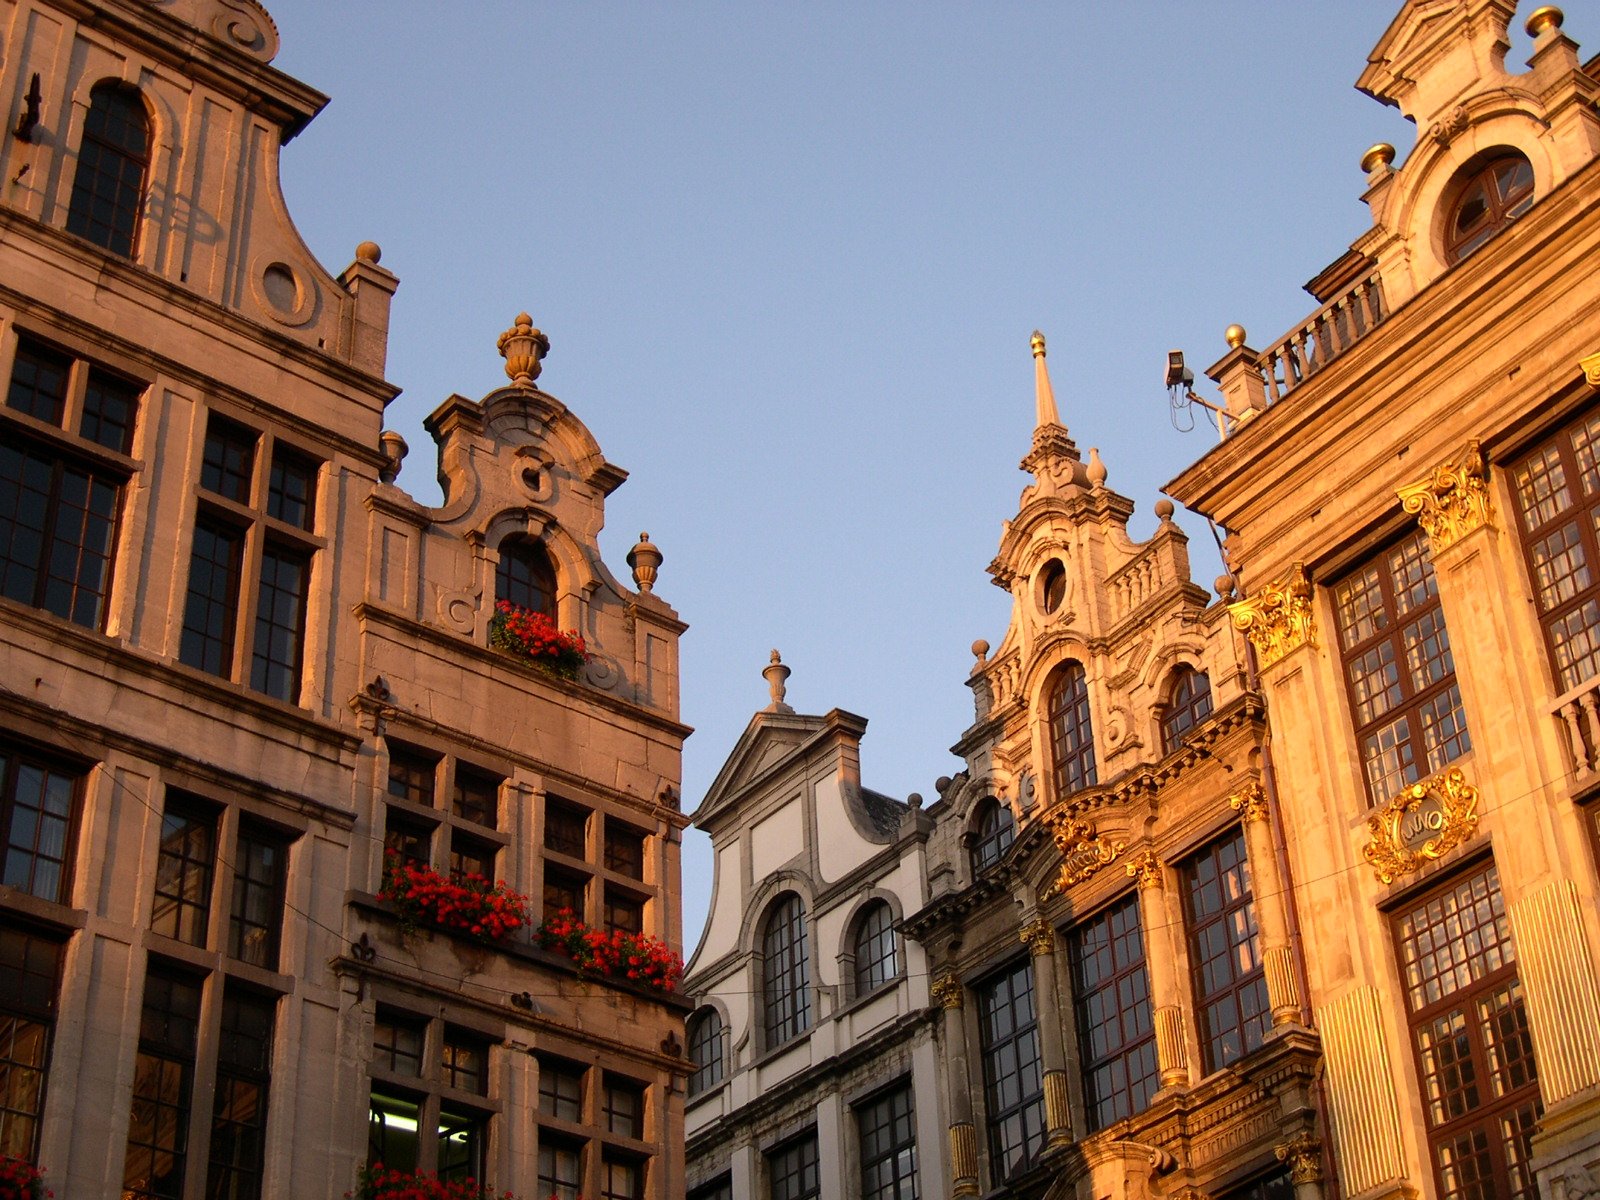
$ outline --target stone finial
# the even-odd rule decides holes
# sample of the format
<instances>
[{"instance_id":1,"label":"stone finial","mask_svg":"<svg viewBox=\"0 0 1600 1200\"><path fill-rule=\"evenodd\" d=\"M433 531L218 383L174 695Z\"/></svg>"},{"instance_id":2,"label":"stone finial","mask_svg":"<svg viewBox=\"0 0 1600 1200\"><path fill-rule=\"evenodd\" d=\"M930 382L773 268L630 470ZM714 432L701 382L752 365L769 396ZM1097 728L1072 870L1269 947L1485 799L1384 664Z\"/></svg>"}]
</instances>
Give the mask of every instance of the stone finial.
<instances>
[{"instance_id":1,"label":"stone finial","mask_svg":"<svg viewBox=\"0 0 1600 1200\"><path fill-rule=\"evenodd\" d=\"M381 247L374 241L367 240L359 243L355 250L355 255L358 260L375 266L379 264L381 259Z\"/></svg>"},{"instance_id":2,"label":"stone finial","mask_svg":"<svg viewBox=\"0 0 1600 1200\"><path fill-rule=\"evenodd\" d=\"M1247 332L1242 325L1235 323L1228 326L1224 333L1225 342L1230 349L1237 349L1245 344L1247 337Z\"/></svg>"},{"instance_id":3,"label":"stone finial","mask_svg":"<svg viewBox=\"0 0 1600 1200\"><path fill-rule=\"evenodd\" d=\"M1046 363L1045 338L1037 329L1031 336L1032 351L1035 361L1036 405L1036 429L1060 425L1060 420Z\"/></svg>"},{"instance_id":4,"label":"stone finial","mask_svg":"<svg viewBox=\"0 0 1600 1200\"><path fill-rule=\"evenodd\" d=\"M404 439L396 430L385 430L380 435L380 448L385 460L380 468L380 480L386 484L392 484L398 476L404 459L408 453L408 446Z\"/></svg>"},{"instance_id":5,"label":"stone finial","mask_svg":"<svg viewBox=\"0 0 1600 1200\"><path fill-rule=\"evenodd\" d=\"M912 792L907 797L906 802L909 808L913 810L920 810L924 802L924 798L920 793Z\"/></svg>"},{"instance_id":6,"label":"stone finial","mask_svg":"<svg viewBox=\"0 0 1600 1200\"><path fill-rule=\"evenodd\" d=\"M1031 336L1030 342L1032 353L1036 358L1045 357L1047 352L1046 347L1046 339L1040 330L1034 330Z\"/></svg>"},{"instance_id":7,"label":"stone finial","mask_svg":"<svg viewBox=\"0 0 1600 1200\"><path fill-rule=\"evenodd\" d=\"M974 641L971 646L971 651L974 655L976 660L976 665L981 667L985 663L986 657L990 648L990 644L984 639L981 638Z\"/></svg>"},{"instance_id":8,"label":"stone finial","mask_svg":"<svg viewBox=\"0 0 1600 1200\"><path fill-rule=\"evenodd\" d=\"M640 532L638 543L628 553L625 560L631 569L636 586L641 593L651 593L658 574L658 569L664 557L658 548L649 539L648 532Z\"/></svg>"},{"instance_id":9,"label":"stone finial","mask_svg":"<svg viewBox=\"0 0 1600 1200\"><path fill-rule=\"evenodd\" d=\"M502 333L497 342L498 351L505 359L505 369L514 386L531 388L542 371L542 358L550 352L550 341L542 331L534 327L530 316L525 312L517 315L512 328Z\"/></svg>"},{"instance_id":10,"label":"stone finial","mask_svg":"<svg viewBox=\"0 0 1600 1200\"><path fill-rule=\"evenodd\" d=\"M1234 577L1230 574L1224 574L1217 577L1214 582L1214 589L1219 597L1225 601L1231 601L1236 595L1237 586Z\"/></svg>"},{"instance_id":11,"label":"stone finial","mask_svg":"<svg viewBox=\"0 0 1600 1200\"><path fill-rule=\"evenodd\" d=\"M783 712L793 712L792 708L785 703L786 691L786 683L791 673L791 668L782 663L778 649L772 649L769 664L762 672L769 686L770 702L766 711Z\"/></svg>"},{"instance_id":12,"label":"stone finial","mask_svg":"<svg viewBox=\"0 0 1600 1200\"><path fill-rule=\"evenodd\" d=\"M1171 500L1164 497L1155 502L1153 509L1155 515L1163 526L1171 523L1175 512L1175 506Z\"/></svg>"},{"instance_id":13,"label":"stone finial","mask_svg":"<svg viewBox=\"0 0 1600 1200\"><path fill-rule=\"evenodd\" d=\"M1084 470L1092 487L1096 490L1103 489L1108 475L1108 471L1101 459L1097 448L1091 447L1089 462Z\"/></svg>"}]
</instances>

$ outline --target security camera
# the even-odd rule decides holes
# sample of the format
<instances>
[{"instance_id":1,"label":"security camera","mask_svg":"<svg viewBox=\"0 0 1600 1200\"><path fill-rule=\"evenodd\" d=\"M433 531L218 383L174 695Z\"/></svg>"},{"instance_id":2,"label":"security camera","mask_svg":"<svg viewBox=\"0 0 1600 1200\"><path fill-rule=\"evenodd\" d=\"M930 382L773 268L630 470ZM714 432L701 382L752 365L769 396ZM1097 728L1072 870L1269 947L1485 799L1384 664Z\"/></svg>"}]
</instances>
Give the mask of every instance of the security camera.
<instances>
[{"instance_id":1,"label":"security camera","mask_svg":"<svg viewBox=\"0 0 1600 1200\"><path fill-rule=\"evenodd\" d=\"M1185 365L1183 352L1179 350L1170 350L1167 356L1167 365L1165 379L1165 384L1168 389L1176 389L1181 387L1188 391L1194 383L1194 373Z\"/></svg>"}]
</instances>

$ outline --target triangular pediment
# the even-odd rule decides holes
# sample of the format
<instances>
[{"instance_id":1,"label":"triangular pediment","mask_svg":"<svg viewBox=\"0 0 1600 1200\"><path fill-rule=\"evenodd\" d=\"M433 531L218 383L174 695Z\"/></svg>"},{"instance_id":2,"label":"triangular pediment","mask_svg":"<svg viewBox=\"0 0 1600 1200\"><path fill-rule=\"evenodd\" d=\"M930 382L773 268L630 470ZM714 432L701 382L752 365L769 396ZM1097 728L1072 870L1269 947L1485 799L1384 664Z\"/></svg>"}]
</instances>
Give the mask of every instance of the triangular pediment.
<instances>
[{"instance_id":1,"label":"triangular pediment","mask_svg":"<svg viewBox=\"0 0 1600 1200\"><path fill-rule=\"evenodd\" d=\"M1356 82L1357 88L1383 103L1398 107L1415 122L1424 122L1438 105L1461 94L1473 81L1502 72L1507 30L1517 8L1512 0L1407 0L1368 56L1368 64Z\"/></svg>"},{"instance_id":2,"label":"triangular pediment","mask_svg":"<svg viewBox=\"0 0 1600 1200\"><path fill-rule=\"evenodd\" d=\"M767 711L755 714L731 752L692 817L696 825L702 825L754 784L805 746L826 725L823 717Z\"/></svg>"}]
</instances>

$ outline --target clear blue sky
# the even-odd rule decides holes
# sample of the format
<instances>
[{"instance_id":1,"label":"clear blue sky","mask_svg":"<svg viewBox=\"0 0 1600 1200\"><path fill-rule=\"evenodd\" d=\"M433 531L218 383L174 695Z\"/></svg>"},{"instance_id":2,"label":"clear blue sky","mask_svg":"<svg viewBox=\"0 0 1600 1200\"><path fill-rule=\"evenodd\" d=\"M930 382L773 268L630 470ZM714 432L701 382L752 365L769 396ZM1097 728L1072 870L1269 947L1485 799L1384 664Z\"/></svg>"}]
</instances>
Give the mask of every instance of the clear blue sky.
<instances>
[{"instance_id":1,"label":"clear blue sky","mask_svg":"<svg viewBox=\"0 0 1600 1200\"><path fill-rule=\"evenodd\" d=\"M642 528L666 554L657 590L693 626L682 641L686 806L694 807L767 690L759 672L776 646L793 669L788 700L803 713L841 707L870 718L862 759L866 784L900 797L960 768L948 751L973 717L966 681L974 638L1001 641L1010 603L983 572L1018 498L1033 418L1029 332L1042 328L1062 415L1082 449L1099 446L1112 486L1137 500L1134 536L1149 535L1157 489L1215 441L1207 427L1175 432L1160 379L1166 350L1182 346L1198 372L1223 354L1222 329L1237 320L1262 347L1316 307L1300 288L1368 225L1358 159L1373 141L1412 146L1412 127L1351 87L1399 0L1070 3L367 3L267 0L283 39L276 65L334 97L330 107L284 151L283 178L290 209L315 253L336 272L369 237L401 280L391 327L389 377L406 390L388 414L414 450L400 483L427 500L438 497L422 416L453 391L476 397L504 382L493 340L525 308L554 342L540 384L571 406L631 478L611 499L602 549L615 573ZM711 888L709 842L691 830L684 849L685 943L697 942ZM1218 570L1203 521L1181 515L1203 584ZM1528 53L1519 17L1511 60L1520 71Z\"/></svg>"}]
</instances>

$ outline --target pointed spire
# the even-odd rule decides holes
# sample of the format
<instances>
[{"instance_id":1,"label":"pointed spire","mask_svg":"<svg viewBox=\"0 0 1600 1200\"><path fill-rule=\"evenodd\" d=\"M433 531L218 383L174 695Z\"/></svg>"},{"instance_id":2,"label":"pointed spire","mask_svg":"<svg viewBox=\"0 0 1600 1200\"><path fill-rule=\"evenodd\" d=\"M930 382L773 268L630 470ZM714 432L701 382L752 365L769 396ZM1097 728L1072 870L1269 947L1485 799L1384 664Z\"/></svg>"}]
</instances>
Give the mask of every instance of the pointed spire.
<instances>
[{"instance_id":1,"label":"pointed spire","mask_svg":"<svg viewBox=\"0 0 1600 1200\"><path fill-rule=\"evenodd\" d=\"M1036 414L1036 428L1061 424L1046 363L1046 341L1042 332L1035 330L1030 338L1035 365Z\"/></svg>"}]
</instances>

